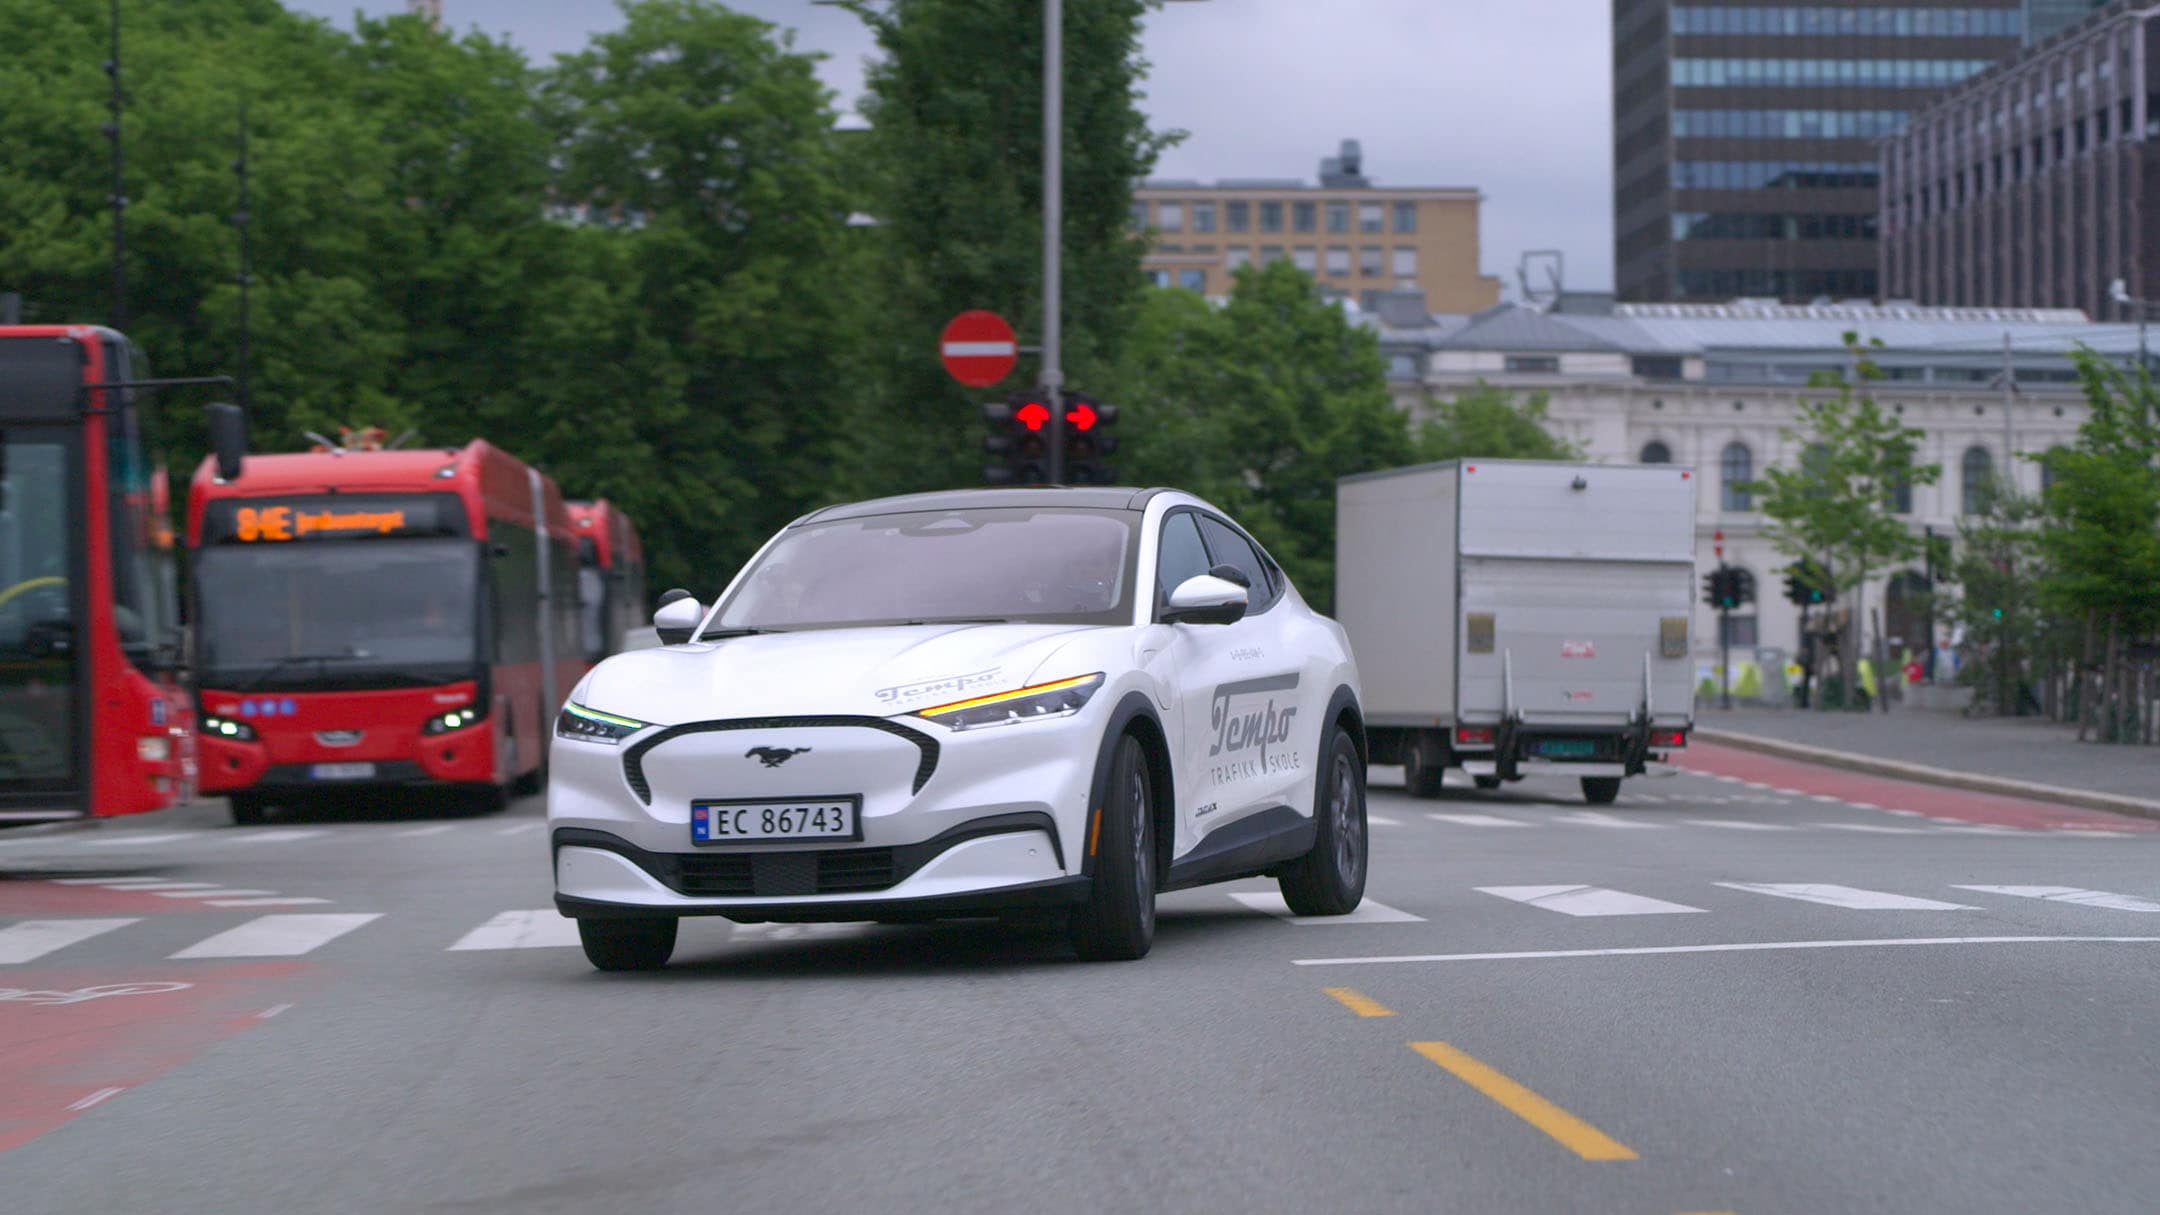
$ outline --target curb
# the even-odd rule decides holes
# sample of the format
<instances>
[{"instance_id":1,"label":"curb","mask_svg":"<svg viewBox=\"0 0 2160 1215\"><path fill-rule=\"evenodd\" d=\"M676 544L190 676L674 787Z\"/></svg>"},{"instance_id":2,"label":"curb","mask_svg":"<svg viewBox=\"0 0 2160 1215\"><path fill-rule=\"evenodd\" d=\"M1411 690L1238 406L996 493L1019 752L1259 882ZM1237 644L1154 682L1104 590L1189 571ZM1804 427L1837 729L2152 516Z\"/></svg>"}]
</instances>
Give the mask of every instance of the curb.
<instances>
[{"instance_id":1,"label":"curb","mask_svg":"<svg viewBox=\"0 0 2160 1215\"><path fill-rule=\"evenodd\" d=\"M1985 776L1850 753L1714 728L1696 727L1692 737L1705 742L1852 771L2008 797L2020 797L2160 821L2160 802L1996 777Z\"/></svg>"}]
</instances>

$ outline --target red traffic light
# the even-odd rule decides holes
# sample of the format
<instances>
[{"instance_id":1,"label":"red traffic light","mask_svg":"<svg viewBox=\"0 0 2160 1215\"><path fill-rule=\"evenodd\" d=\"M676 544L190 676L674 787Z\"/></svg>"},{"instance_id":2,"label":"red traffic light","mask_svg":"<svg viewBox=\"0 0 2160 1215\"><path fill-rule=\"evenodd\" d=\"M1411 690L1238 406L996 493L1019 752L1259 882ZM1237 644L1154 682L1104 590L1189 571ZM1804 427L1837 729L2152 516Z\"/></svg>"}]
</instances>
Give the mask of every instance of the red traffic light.
<instances>
[{"instance_id":1,"label":"red traffic light","mask_svg":"<svg viewBox=\"0 0 2160 1215\"><path fill-rule=\"evenodd\" d=\"M1031 431L1040 431L1050 418L1050 412L1047 406L1037 401L1029 401L1018 409L1013 415Z\"/></svg>"},{"instance_id":2,"label":"red traffic light","mask_svg":"<svg viewBox=\"0 0 2160 1215\"><path fill-rule=\"evenodd\" d=\"M1066 414L1066 420L1071 423L1076 430L1086 431L1095 425L1098 415L1096 411L1085 399L1075 401Z\"/></svg>"}]
</instances>

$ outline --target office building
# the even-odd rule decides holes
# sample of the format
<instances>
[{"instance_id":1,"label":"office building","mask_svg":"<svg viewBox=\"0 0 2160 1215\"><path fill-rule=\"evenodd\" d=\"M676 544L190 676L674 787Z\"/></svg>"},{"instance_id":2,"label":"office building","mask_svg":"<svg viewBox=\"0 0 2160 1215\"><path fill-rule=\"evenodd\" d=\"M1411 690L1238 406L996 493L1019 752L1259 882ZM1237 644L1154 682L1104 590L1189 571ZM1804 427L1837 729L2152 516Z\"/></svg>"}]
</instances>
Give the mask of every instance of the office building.
<instances>
[{"instance_id":1,"label":"office building","mask_svg":"<svg viewBox=\"0 0 2160 1215\"><path fill-rule=\"evenodd\" d=\"M2151 298L2160 288L2160 181L2156 181L2153 54L2160 48L2160 12L2140 3L2117 3L1947 94L1883 145L1882 261L1888 293L1925 304L2080 308L2099 318L2119 316L2109 288L2120 277L2134 297Z\"/></svg>"},{"instance_id":2,"label":"office building","mask_svg":"<svg viewBox=\"0 0 2160 1215\"><path fill-rule=\"evenodd\" d=\"M1151 181L1134 191L1134 223L1153 239L1142 268L1157 285L1188 288L1210 297L1227 296L1238 265L1289 260L1315 277L1325 293L1367 303L1386 292L1419 292L1425 311L1469 312L1491 306L1499 300L1499 281L1479 271L1479 209L1483 196L1474 188L1378 186L1364 174L1359 144L1345 140L1340 155L1323 159L1317 185L1298 180L1226 180L1211 184L1188 181Z\"/></svg>"},{"instance_id":3,"label":"office building","mask_svg":"<svg viewBox=\"0 0 2160 1215\"><path fill-rule=\"evenodd\" d=\"M1744 296L1795 301L1879 296L1877 143L1936 93L1991 66L2023 45L2027 0L1900 0L1886 4L1674 3L1670 0L1613 0L1616 287L1621 299L1643 301L1721 300Z\"/></svg>"},{"instance_id":4,"label":"office building","mask_svg":"<svg viewBox=\"0 0 2160 1215\"><path fill-rule=\"evenodd\" d=\"M2025 38L2028 45L2043 41L2087 16L2095 10L2106 6L2109 0L2025 0Z\"/></svg>"}]
</instances>

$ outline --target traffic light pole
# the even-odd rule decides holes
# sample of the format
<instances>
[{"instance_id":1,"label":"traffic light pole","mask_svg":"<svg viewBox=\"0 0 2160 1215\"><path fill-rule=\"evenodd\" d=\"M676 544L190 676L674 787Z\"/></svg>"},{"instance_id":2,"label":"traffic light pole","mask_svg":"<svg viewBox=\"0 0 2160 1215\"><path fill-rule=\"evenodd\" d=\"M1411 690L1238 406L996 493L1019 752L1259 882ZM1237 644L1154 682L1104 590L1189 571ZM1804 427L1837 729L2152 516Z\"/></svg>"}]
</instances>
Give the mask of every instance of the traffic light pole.
<instances>
[{"instance_id":1,"label":"traffic light pole","mask_svg":"<svg viewBox=\"0 0 2160 1215\"><path fill-rule=\"evenodd\" d=\"M1732 708L1730 659L1731 649L1730 608L1729 601L1720 603L1719 611L1721 656L1721 708L1729 712ZM1724 579L1730 579L1731 575L1721 565L1720 572Z\"/></svg>"},{"instance_id":2,"label":"traffic light pole","mask_svg":"<svg viewBox=\"0 0 2160 1215\"><path fill-rule=\"evenodd\" d=\"M1043 272L1041 384L1050 415L1046 445L1048 483L1062 485L1065 473L1061 309L1063 43L1062 34L1062 0L1044 0L1044 121L1043 144Z\"/></svg>"}]
</instances>

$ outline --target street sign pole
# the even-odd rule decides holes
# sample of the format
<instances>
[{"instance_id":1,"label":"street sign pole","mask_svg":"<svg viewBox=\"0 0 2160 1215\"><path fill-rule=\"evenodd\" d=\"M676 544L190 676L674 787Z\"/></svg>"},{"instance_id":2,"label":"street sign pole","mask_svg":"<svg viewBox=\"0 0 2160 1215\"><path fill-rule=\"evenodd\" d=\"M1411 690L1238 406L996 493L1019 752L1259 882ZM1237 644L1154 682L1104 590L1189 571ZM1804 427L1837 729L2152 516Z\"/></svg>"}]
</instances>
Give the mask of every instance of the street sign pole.
<instances>
[{"instance_id":1,"label":"street sign pole","mask_svg":"<svg viewBox=\"0 0 2160 1215\"><path fill-rule=\"evenodd\" d=\"M1061 314L1062 151L1062 79L1063 73L1062 0L1044 0L1044 92L1043 175L1043 311L1041 384L1050 415L1046 448L1048 482L1054 485L1064 483L1064 429Z\"/></svg>"}]
</instances>

